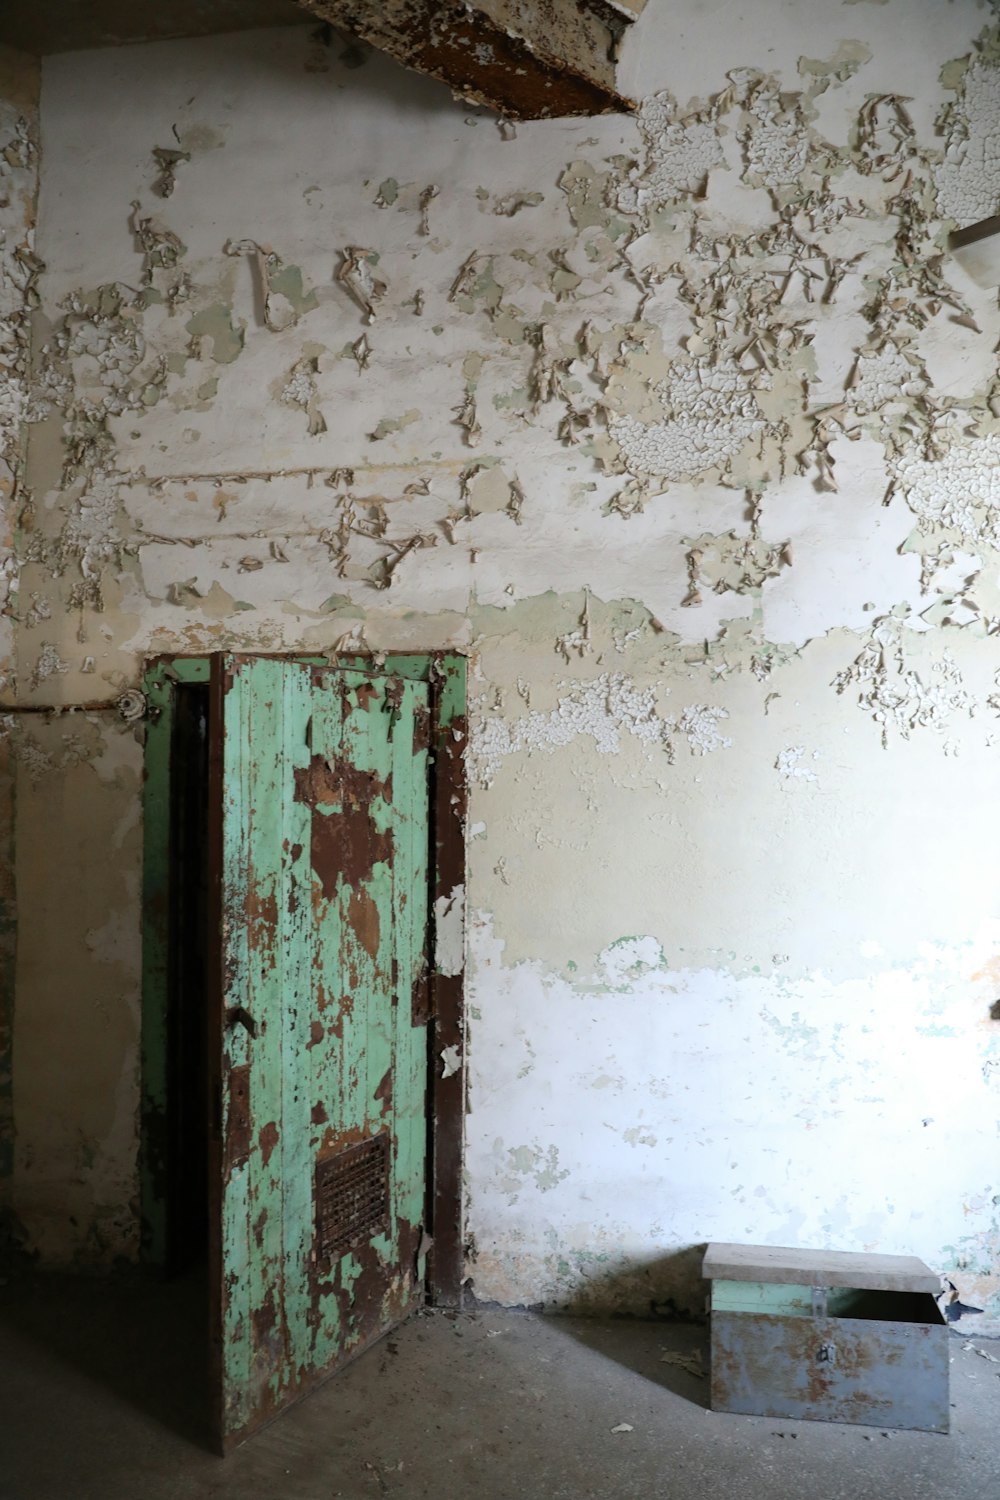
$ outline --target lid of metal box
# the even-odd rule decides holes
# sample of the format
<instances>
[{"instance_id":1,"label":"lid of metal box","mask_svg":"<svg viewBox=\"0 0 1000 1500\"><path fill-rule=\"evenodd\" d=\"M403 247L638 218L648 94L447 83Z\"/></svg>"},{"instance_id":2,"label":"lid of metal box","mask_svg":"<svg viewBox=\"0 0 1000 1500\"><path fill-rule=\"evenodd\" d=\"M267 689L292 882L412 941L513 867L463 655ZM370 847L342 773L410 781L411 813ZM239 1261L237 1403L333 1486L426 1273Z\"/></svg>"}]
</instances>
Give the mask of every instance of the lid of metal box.
<instances>
[{"instance_id":1,"label":"lid of metal box","mask_svg":"<svg viewBox=\"0 0 1000 1500\"><path fill-rule=\"evenodd\" d=\"M855 1288L861 1290L940 1293L941 1280L918 1257L833 1251L819 1251L770 1246L711 1243L707 1247L703 1263L703 1276L708 1279Z\"/></svg>"}]
</instances>

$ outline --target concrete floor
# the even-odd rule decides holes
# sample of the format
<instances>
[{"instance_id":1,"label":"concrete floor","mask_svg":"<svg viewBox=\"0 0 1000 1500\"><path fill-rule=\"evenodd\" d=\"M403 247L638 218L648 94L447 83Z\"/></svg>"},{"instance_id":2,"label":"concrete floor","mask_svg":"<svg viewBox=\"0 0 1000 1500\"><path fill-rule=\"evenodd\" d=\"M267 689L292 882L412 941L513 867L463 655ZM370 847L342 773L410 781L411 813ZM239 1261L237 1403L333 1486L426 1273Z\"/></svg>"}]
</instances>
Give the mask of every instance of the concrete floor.
<instances>
[{"instance_id":1,"label":"concrete floor","mask_svg":"<svg viewBox=\"0 0 1000 1500\"><path fill-rule=\"evenodd\" d=\"M0 1285L0 1500L337 1500L377 1500L383 1496L467 1500L759 1500L763 1497L836 1500L996 1500L1000 1493L1000 1344L952 1337L953 1428L950 1437L714 1414L706 1409L707 1383L662 1356L703 1351L705 1330L660 1323L546 1318L502 1309L419 1315L225 1461L214 1457L198 1441L203 1395L191 1356L197 1329L183 1288L34 1276Z\"/></svg>"}]
</instances>

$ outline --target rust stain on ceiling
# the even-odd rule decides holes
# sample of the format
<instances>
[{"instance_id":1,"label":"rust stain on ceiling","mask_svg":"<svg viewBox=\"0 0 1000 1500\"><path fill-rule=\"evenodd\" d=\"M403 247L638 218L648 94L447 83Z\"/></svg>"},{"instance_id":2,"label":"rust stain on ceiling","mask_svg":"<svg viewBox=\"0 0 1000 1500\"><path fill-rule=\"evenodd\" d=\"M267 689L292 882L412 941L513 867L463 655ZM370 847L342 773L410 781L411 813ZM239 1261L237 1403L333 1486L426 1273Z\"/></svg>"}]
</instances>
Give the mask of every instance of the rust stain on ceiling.
<instances>
[{"instance_id":1,"label":"rust stain on ceiling","mask_svg":"<svg viewBox=\"0 0 1000 1500\"><path fill-rule=\"evenodd\" d=\"M574 0L481 0L478 4L437 3L433 0L303 0L304 7L318 16L353 33L412 68L443 81L462 99L493 108L512 121L633 111L635 103L617 92L616 65L619 42L641 6L638 0L626 8L607 4L579 4Z\"/></svg>"},{"instance_id":2,"label":"rust stain on ceiling","mask_svg":"<svg viewBox=\"0 0 1000 1500\"><path fill-rule=\"evenodd\" d=\"M636 103L618 93L615 66L621 40L647 0L480 0L475 4L426 0L258 0L173 0L169 6L134 7L125 0L94 0L84 8L72 0L48 0L42 5L15 0L0 15L0 42L33 55L304 23L310 14L382 50L409 67L443 81L460 99L495 109L510 121L634 111Z\"/></svg>"}]
</instances>

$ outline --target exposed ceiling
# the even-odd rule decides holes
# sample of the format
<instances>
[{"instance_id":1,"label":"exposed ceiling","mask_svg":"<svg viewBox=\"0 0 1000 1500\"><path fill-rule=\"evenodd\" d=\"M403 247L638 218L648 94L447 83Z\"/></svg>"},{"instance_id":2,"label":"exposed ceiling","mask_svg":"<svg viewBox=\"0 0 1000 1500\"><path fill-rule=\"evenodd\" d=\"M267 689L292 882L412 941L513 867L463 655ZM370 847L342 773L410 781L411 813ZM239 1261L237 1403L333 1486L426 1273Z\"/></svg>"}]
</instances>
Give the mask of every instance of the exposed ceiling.
<instances>
[{"instance_id":1,"label":"exposed ceiling","mask_svg":"<svg viewBox=\"0 0 1000 1500\"><path fill-rule=\"evenodd\" d=\"M441 80L463 99L493 108L513 119L537 119L556 116L593 115L634 108L616 89L617 47L643 0L597 0L301 0L307 9L390 54L407 66Z\"/></svg>"},{"instance_id":2,"label":"exposed ceiling","mask_svg":"<svg viewBox=\"0 0 1000 1500\"><path fill-rule=\"evenodd\" d=\"M406 66L440 79L463 99L491 107L513 119L591 115L634 108L616 89L616 67L619 42L647 0L300 0L148 0L7 0L0 10L0 42L36 55L120 44L304 23L311 15L394 56Z\"/></svg>"}]
</instances>

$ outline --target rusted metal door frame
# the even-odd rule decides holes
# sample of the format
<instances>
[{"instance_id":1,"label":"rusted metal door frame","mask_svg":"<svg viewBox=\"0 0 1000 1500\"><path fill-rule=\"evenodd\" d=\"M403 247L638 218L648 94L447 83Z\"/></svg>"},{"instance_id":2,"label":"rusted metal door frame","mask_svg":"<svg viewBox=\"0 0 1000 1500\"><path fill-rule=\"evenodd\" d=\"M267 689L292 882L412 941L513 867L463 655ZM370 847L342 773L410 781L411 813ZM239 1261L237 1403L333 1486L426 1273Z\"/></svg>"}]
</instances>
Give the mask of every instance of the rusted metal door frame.
<instances>
[{"instance_id":1,"label":"rusted metal door frame","mask_svg":"<svg viewBox=\"0 0 1000 1500\"><path fill-rule=\"evenodd\" d=\"M456 652L394 654L378 660L360 653L330 658L290 654L285 658L313 666L394 674L429 683L431 744L429 897L431 962L429 975L428 1228L434 1242L427 1259L427 1296L435 1305L460 1305L464 1270L462 1187L465 1099L464 1036L464 964L450 960L442 973L434 927L435 913L449 909L465 885L466 750L466 659ZM143 1259L152 1266L164 1265L166 1245L166 1029L168 920L170 740L177 685L210 681L210 657L167 654L147 661L144 683L148 704L144 797L144 879L140 1177ZM220 1055L221 1017L210 1017L209 1057ZM210 843L219 837L218 816L213 816ZM218 1180L218 1163L210 1163L211 1180ZM213 1089L212 1112L219 1107L217 1087ZM221 810L221 796L215 795L211 806Z\"/></svg>"}]
</instances>

